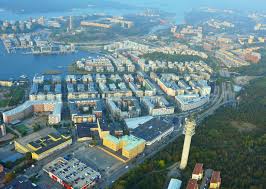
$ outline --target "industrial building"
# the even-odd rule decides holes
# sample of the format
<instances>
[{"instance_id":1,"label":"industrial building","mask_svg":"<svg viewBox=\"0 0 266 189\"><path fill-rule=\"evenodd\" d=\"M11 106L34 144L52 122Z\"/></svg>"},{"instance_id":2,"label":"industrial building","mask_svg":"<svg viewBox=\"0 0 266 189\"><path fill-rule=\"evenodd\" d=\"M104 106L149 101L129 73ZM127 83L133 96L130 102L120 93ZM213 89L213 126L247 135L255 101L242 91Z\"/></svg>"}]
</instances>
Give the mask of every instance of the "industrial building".
<instances>
[{"instance_id":1,"label":"industrial building","mask_svg":"<svg viewBox=\"0 0 266 189\"><path fill-rule=\"evenodd\" d=\"M119 151L120 150L122 151L122 155L127 158L130 159L134 158L135 157L139 154L143 152L145 147L145 140L139 138L132 135L127 135L123 136L120 138L110 135L106 135L103 139L103 145L115 152Z\"/></svg>"},{"instance_id":2,"label":"industrial building","mask_svg":"<svg viewBox=\"0 0 266 189\"><path fill-rule=\"evenodd\" d=\"M36 100L34 101L27 101L15 108L11 110L4 112L3 113L3 117L4 123L9 123L23 119L24 119L30 116L34 113L48 112L52 112L51 113L48 117L48 123L52 125L57 124L61 121L61 117L62 103L61 101L41 100Z\"/></svg>"},{"instance_id":3,"label":"industrial building","mask_svg":"<svg viewBox=\"0 0 266 189\"><path fill-rule=\"evenodd\" d=\"M43 170L48 174L50 178L59 183L65 188L68 189L83 189L92 188L101 178L101 174L98 172L89 167L78 159L74 158L67 160L61 157L59 157L51 162L44 166Z\"/></svg>"},{"instance_id":4,"label":"industrial building","mask_svg":"<svg viewBox=\"0 0 266 189\"><path fill-rule=\"evenodd\" d=\"M66 134L61 134L57 132L58 131L53 128L47 128L41 130L37 132L35 132L25 137L17 139L14 143L15 147L15 150L21 153L25 153L30 152L32 155L32 159L39 160L40 160L48 156L58 150L60 150L72 144L72 139L70 135Z\"/></svg>"},{"instance_id":5,"label":"industrial building","mask_svg":"<svg viewBox=\"0 0 266 189\"><path fill-rule=\"evenodd\" d=\"M136 121L135 123L137 124L136 126L132 126L132 125L129 127L135 128L131 130L131 133L139 138L143 139L146 141L146 145L151 145L161 140L165 137L172 133L174 130L174 126L171 120L156 118L151 117L150 120L148 116L147 120L142 121L140 122ZM131 121L128 118L126 121L127 126Z\"/></svg>"}]
</instances>

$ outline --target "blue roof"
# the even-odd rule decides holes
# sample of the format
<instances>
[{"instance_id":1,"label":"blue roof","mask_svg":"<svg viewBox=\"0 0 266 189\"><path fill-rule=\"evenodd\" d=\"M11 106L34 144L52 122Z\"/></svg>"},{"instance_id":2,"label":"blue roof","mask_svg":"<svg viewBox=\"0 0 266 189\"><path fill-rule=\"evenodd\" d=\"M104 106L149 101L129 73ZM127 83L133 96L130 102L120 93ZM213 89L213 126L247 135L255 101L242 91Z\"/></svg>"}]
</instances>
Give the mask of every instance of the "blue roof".
<instances>
[{"instance_id":1,"label":"blue roof","mask_svg":"<svg viewBox=\"0 0 266 189\"><path fill-rule=\"evenodd\" d=\"M171 179L171 180L168 186L168 189L180 189L181 187L182 181L177 179Z\"/></svg>"}]
</instances>

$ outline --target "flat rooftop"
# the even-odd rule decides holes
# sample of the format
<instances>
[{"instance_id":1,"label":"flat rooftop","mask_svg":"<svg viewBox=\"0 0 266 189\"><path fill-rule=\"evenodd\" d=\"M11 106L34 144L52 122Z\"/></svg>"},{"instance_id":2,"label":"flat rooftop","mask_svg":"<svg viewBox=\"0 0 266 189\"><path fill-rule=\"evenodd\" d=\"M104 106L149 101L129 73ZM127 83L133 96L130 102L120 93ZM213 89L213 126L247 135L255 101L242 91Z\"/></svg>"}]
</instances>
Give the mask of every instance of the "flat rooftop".
<instances>
[{"instance_id":1,"label":"flat rooftop","mask_svg":"<svg viewBox=\"0 0 266 189\"><path fill-rule=\"evenodd\" d=\"M78 138L92 137L92 133L91 129L93 128L97 128L97 124L96 122L94 123L88 123L76 124L77 130L77 134Z\"/></svg>"},{"instance_id":2,"label":"flat rooftop","mask_svg":"<svg viewBox=\"0 0 266 189\"><path fill-rule=\"evenodd\" d=\"M137 137L140 138L144 139L146 141L151 141L153 140L168 130L173 127L173 125L172 121L164 119L154 118L148 121L138 125L138 127L134 127L136 128L132 130L132 134Z\"/></svg>"},{"instance_id":3,"label":"flat rooftop","mask_svg":"<svg viewBox=\"0 0 266 189\"><path fill-rule=\"evenodd\" d=\"M65 159L61 157L59 157L53 161L48 164L44 166L43 170L47 172L47 173L51 173L55 175L55 176L59 178L68 185L74 188L81 188L87 186L94 185L94 183L98 181L101 177L100 173L87 166L87 165L75 158L68 160Z\"/></svg>"},{"instance_id":4,"label":"flat rooftop","mask_svg":"<svg viewBox=\"0 0 266 189\"><path fill-rule=\"evenodd\" d=\"M46 136L50 133L58 132L57 131L57 130L51 127L47 127L43 129L33 133L24 137L17 139L16 141L23 145L26 145L31 142L37 140Z\"/></svg>"},{"instance_id":5,"label":"flat rooftop","mask_svg":"<svg viewBox=\"0 0 266 189\"><path fill-rule=\"evenodd\" d=\"M34 152L37 154L41 154L46 151L63 143L71 139L71 136L67 135L60 134L56 129L52 128L47 128L35 133L33 133L25 137L18 139L17 142L19 143L29 150L29 151Z\"/></svg>"},{"instance_id":6,"label":"flat rooftop","mask_svg":"<svg viewBox=\"0 0 266 189\"><path fill-rule=\"evenodd\" d=\"M178 179L173 179L173 177L170 181L170 182L167 189L180 189L181 187L182 181Z\"/></svg>"},{"instance_id":7,"label":"flat rooftop","mask_svg":"<svg viewBox=\"0 0 266 189\"><path fill-rule=\"evenodd\" d=\"M143 124L148 121L154 118L152 117L154 116L145 116L141 117L131 118L125 119L125 122L128 128L130 129L134 129L138 127L142 124Z\"/></svg>"}]
</instances>

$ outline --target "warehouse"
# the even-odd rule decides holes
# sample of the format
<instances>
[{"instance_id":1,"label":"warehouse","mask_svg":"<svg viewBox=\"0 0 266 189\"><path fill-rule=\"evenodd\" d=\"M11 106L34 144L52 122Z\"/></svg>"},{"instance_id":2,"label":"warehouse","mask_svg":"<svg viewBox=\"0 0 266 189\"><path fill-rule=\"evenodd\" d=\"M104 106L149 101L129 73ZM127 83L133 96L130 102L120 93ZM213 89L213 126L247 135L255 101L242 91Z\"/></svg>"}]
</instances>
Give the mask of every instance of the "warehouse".
<instances>
[{"instance_id":1,"label":"warehouse","mask_svg":"<svg viewBox=\"0 0 266 189\"><path fill-rule=\"evenodd\" d=\"M47 164L43 169L46 173L48 173L51 178L59 183L63 186L68 189L81 189L90 188L94 186L99 180L101 177L100 173L87 166L87 165L75 158L73 158L69 160L67 160L61 157L60 157Z\"/></svg>"},{"instance_id":2,"label":"warehouse","mask_svg":"<svg viewBox=\"0 0 266 189\"><path fill-rule=\"evenodd\" d=\"M149 120L140 124L132 129L131 132L136 137L144 139L146 141L146 145L151 145L172 133L174 130L174 126L171 120L157 118L153 118Z\"/></svg>"}]
</instances>

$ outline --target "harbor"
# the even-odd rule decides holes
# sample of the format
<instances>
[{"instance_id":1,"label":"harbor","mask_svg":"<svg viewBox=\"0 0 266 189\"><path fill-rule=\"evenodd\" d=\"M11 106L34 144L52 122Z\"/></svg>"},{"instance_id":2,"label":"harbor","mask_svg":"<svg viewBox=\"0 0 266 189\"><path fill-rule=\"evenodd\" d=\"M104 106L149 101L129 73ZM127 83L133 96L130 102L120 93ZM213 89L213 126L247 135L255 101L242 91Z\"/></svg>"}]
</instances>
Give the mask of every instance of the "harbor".
<instances>
[{"instance_id":1,"label":"harbor","mask_svg":"<svg viewBox=\"0 0 266 189\"><path fill-rule=\"evenodd\" d=\"M58 54L47 54L44 56L37 56L33 54L27 54L17 53L11 54L7 53L3 44L4 43L0 43L0 67L1 65L0 74L0 79L8 79L12 78L16 79L22 75L29 77L33 77L35 73L43 73L49 70L56 70L65 73L68 71L69 64L70 65L79 59L85 57L94 56L97 54L83 51L80 51L75 53L63 54L62 53Z\"/></svg>"}]
</instances>

